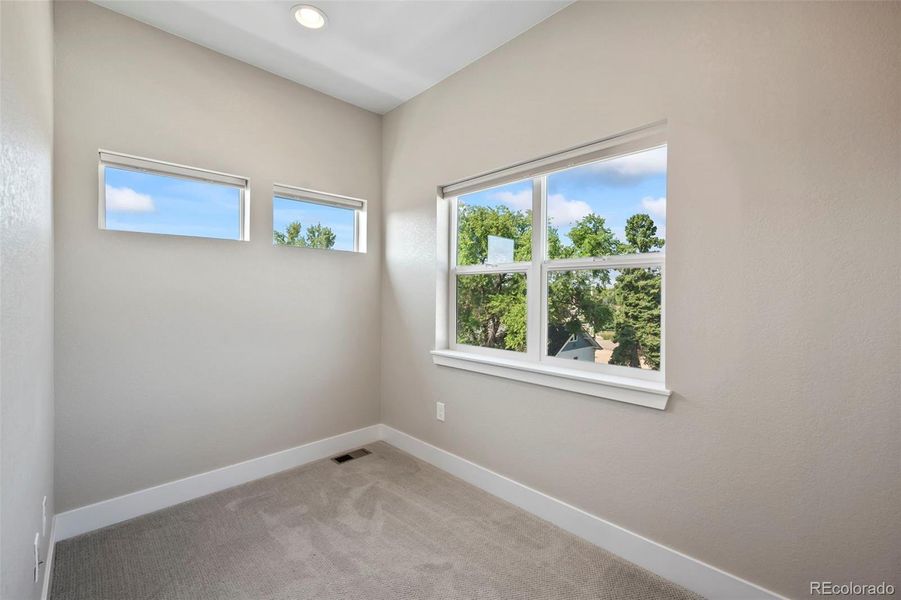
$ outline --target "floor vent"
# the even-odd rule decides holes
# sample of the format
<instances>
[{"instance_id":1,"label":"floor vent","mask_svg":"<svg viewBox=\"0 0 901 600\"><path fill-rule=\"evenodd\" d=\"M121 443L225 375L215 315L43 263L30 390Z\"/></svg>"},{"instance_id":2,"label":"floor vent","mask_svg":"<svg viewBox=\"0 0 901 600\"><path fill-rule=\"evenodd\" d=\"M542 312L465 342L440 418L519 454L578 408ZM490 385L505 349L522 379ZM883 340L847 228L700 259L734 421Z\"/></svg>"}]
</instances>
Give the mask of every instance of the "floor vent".
<instances>
[{"instance_id":1,"label":"floor vent","mask_svg":"<svg viewBox=\"0 0 901 600\"><path fill-rule=\"evenodd\" d=\"M342 463L358 458L371 454L372 453L364 448L361 448L339 456L334 457L330 459L337 463Z\"/></svg>"}]
</instances>

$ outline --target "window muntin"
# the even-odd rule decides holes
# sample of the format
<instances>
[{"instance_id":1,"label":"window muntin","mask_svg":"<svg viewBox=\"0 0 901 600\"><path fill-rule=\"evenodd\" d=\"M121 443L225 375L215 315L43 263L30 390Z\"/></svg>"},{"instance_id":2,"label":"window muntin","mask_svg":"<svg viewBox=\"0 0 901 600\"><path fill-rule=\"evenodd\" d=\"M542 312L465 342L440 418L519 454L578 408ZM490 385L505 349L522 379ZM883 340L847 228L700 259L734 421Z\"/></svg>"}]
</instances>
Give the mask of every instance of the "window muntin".
<instances>
[{"instance_id":1,"label":"window muntin","mask_svg":"<svg viewBox=\"0 0 901 600\"><path fill-rule=\"evenodd\" d=\"M505 170L442 188L451 210L451 248L449 266L450 307L448 348L476 353L500 353L513 359L663 382L663 297L666 178L666 145L659 133L642 140L633 137L619 144L615 140L593 148L582 160L568 151L565 159L553 156L534 162L554 165L557 170L550 171L525 163L510 170L530 173L530 179L514 183L522 188L514 206L511 195L493 193L509 184L492 186L493 181L511 179ZM526 289L516 297L525 296L524 333L519 320L512 328L526 344L513 348L479 345L472 341L491 339L487 327L462 340L457 324L457 289L460 274L499 273L521 273ZM494 204L496 213L518 210L520 220L532 219L530 258L503 265L469 260L460 261L459 238L460 200L488 196L509 201ZM558 356L566 341L552 354L548 346L560 336L560 328L586 332L582 341L574 339L571 348L583 344L594 347L594 353L584 350L577 361L568 353ZM512 298L492 298L492 307L515 303ZM575 308L578 295L595 303ZM530 187L532 203L528 205L525 190ZM458 189L464 194L456 197L447 191ZM515 313L506 314L508 323ZM491 312L487 304L482 313Z\"/></svg>"},{"instance_id":2,"label":"window muntin","mask_svg":"<svg viewBox=\"0 0 901 600\"><path fill-rule=\"evenodd\" d=\"M363 200L300 188L281 185L275 185L273 192L273 244L277 246L288 246L354 252L365 252L365 216L366 204Z\"/></svg>"},{"instance_id":3,"label":"window muntin","mask_svg":"<svg viewBox=\"0 0 901 600\"><path fill-rule=\"evenodd\" d=\"M102 151L100 155L100 191L99 224L102 229L147 233L239 240L248 240L246 219L247 179L204 170Z\"/></svg>"}]
</instances>

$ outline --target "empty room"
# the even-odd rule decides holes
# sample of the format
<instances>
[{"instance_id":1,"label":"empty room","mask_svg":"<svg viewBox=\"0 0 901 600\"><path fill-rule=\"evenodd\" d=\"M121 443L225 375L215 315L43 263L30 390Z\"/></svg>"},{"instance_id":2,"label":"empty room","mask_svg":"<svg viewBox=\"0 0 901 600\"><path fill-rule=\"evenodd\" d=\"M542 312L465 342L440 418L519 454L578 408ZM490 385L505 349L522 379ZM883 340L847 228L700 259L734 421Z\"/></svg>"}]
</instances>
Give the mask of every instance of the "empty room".
<instances>
[{"instance_id":1,"label":"empty room","mask_svg":"<svg viewBox=\"0 0 901 600\"><path fill-rule=\"evenodd\" d=\"M515 0L0 0L0 600L741 600L899 597L901 582L901 2L703 2Z\"/></svg>"}]
</instances>

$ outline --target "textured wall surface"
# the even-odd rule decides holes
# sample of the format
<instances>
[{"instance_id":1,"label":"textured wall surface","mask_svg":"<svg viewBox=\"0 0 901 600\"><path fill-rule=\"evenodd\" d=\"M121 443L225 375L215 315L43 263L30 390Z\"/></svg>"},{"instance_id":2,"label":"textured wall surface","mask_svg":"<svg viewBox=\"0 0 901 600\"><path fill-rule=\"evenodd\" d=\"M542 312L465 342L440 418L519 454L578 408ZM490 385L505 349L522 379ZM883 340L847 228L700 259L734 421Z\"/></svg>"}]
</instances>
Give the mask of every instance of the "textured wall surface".
<instances>
[{"instance_id":1,"label":"textured wall surface","mask_svg":"<svg viewBox=\"0 0 901 600\"><path fill-rule=\"evenodd\" d=\"M42 532L42 500L48 498L48 514L53 515L53 237L52 216L53 98L53 27L52 4L42 2L0 2L0 211L0 598L12 600L39 598L41 587L33 581L33 535ZM47 536L40 541L41 560L47 555Z\"/></svg>"},{"instance_id":2,"label":"textured wall surface","mask_svg":"<svg viewBox=\"0 0 901 600\"><path fill-rule=\"evenodd\" d=\"M57 499L61 511L379 422L380 136L380 117L86 2L63 2L56 5L56 157L57 277L56 281ZM247 176L251 179L251 241L245 242L101 231L97 225L97 150L101 148ZM271 188L274 181L369 199L369 253L364 255L272 246Z\"/></svg>"},{"instance_id":3,"label":"textured wall surface","mask_svg":"<svg viewBox=\"0 0 901 600\"><path fill-rule=\"evenodd\" d=\"M583 3L573 5L388 115L384 127L385 264L383 281L382 414L385 423L756 583L791 596L807 596L809 579L897 581L901 559L901 401L901 245L901 5L894 3ZM436 186L662 119L669 119L669 176L667 230L667 383L675 395L664 412L433 366L430 356L435 324ZM447 422L435 421L435 400L447 403Z\"/></svg>"}]
</instances>

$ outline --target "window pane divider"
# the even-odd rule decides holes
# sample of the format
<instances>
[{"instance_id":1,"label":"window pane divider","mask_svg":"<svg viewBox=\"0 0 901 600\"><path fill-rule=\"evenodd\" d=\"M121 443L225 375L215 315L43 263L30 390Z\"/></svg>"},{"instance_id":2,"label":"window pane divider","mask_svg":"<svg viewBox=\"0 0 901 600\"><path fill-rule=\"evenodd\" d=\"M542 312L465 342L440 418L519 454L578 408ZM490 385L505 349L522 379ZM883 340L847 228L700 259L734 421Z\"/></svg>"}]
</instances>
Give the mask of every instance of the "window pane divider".
<instances>
[{"instance_id":1,"label":"window pane divider","mask_svg":"<svg viewBox=\"0 0 901 600\"><path fill-rule=\"evenodd\" d=\"M459 275L481 274L504 273L527 273L532 267L532 262L516 262L514 263L492 264L460 265L453 268L452 272Z\"/></svg>"},{"instance_id":2,"label":"window pane divider","mask_svg":"<svg viewBox=\"0 0 901 600\"><path fill-rule=\"evenodd\" d=\"M545 255L544 209L545 199L545 181L544 177L532 178L532 233L531 240L532 246L530 267L527 278L526 351L527 359L533 362L539 362L542 353L543 343L543 337L541 330L543 299L540 287L541 275L541 260Z\"/></svg>"},{"instance_id":3,"label":"window pane divider","mask_svg":"<svg viewBox=\"0 0 901 600\"><path fill-rule=\"evenodd\" d=\"M644 253L646 254L617 255L602 257L596 257L565 259L560 259L544 261L543 266L547 271L605 269L616 268L649 267L663 266L665 262L665 253Z\"/></svg>"}]
</instances>

